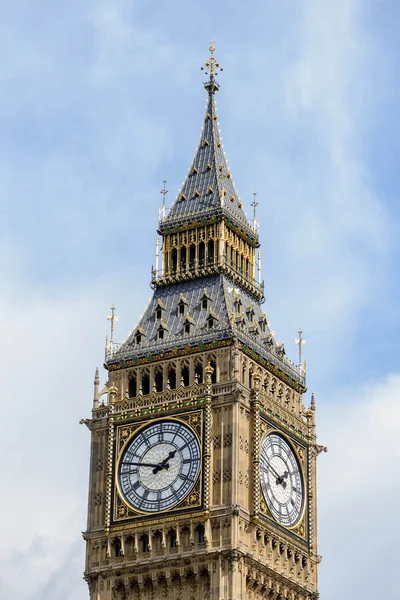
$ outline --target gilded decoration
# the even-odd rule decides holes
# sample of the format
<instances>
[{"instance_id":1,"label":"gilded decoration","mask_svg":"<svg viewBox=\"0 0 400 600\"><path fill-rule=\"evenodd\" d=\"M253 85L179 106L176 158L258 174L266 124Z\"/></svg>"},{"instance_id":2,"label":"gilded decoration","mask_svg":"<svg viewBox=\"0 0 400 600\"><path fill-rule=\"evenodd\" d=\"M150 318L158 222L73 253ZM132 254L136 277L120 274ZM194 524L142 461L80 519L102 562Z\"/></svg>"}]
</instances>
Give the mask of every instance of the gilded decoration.
<instances>
[{"instance_id":1,"label":"gilded decoration","mask_svg":"<svg viewBox=\"0 0 400 600\"><path fill-rule=\"evenodd\" d=\"M220 598L259 600L318 600L317 586L316 471L317 455L327 449L316 444L314 398L308 410L303 406L302 395L306 390L304 362L290 362L282 345L276 342L263 305L264 299L258 224L254 194L254 214L249 220L234 186L221 141L214 95L219 86L209 68L208 103L200 141L187 176L172 206L167 206L165 180L159 217L155 267L151 276L152 298L131 334L120 344L114 340L115 307L110 308L111 336L104 355L109 384L99 391L99 374L96 370L92 418L84 420L92 435L89 489L88 529L83 535L87 545L85 579L95 600L184 600L216 600ZM265 460L268 444L261 445L273 431L286 441L280 447L287 450L280 464L271 459L279 454L279 443L269 440L275 449ZM181 464L195 464L192 477L172 460L180 454L165 445L168 439L182 452ZM188 437L181 443L176 442L176 430L185 430ZM281 509L273 510L273 502L281 492ZM187 487L174 490L180 474ZM188 438L196 449L184 454ZM174 488L164 503L164 490ZM296 501L296 512L291 509L290 500ZM171 428L157 427L164 420Z\"/></svg>"},{"instance_id":2,"label":"gilded decoration","mask_svg":"<svg viewBox=\"0 0 400 600\"><path fill-rule=\"evenodd\" d=\"M307 459L307 448L298 441L288 434L287 429L279 429L273 424L261 418L261 424L260 429L262 433L259 443L261 445L266 436L271 433L276 432L287 440L296 457L300 467L304 490L304 496L301 516L294 526L289 527L278 524L279 527L300 538L305 541L308 539L306 517L307 519L308 489L308 473L309 463ZM259 475L257 478L260 500L259 505L259 509L262 515L274 523L276 522L265 501Z\"/></svg>"},{"instance_id":3,"label":"gilded decoration","mask_svg":"<svg viewBox=\"0 0 400 600\"><path fill-rule=\"evenodd\" d=\"M232 339L218 340L216 339L208 343L200 342L194 346L185 345L185 347L179 348L175 347L169 351L153 354L148 353L144 356L138 357L109 364L104 362L104 367L109 371L116 371L120 369L124 369L153 362L162 361L177 357L195 353L213 350L224 347L231 346L234 340Z\"/></svg>"},{"instance_id":4,"label":"gilded decoration","mask_svg":"<svg viewBox=\"0 0 400 600\"><path fill-rule=\"evenodd\" d=\"M141 512L131 507L124 499L119 490L117 479L118 467L119 461L126 447L138 431L147 426L156 422L154 419L142 419L133 423L116 424L115 431L116 448L115 465L113 476L113 514L112 525L116 526L121 523L128 521L139 520L152 518L155 519L155 515ZM196 482L185 497L180 502L163 513L159 513L159 518L164 520L165 515L176 513L185 510L202 509L203 498L202 497L202 469L201 466ZM202 410L181 413L172 413L164 414L165 420L173 420L185 423L195 435L200 445L201 453L203 446L203 429L204 419ZM163 421L163 418L158 419Z\"/></svg>"}]
</instances>

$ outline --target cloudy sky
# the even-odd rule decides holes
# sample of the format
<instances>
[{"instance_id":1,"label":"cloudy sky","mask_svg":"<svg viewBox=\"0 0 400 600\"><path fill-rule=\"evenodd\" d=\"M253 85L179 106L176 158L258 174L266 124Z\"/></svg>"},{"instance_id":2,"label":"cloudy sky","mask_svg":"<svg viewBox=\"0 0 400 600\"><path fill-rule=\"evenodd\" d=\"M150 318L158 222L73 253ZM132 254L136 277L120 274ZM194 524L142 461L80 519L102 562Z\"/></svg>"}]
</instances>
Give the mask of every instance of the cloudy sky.
<instances>
[{"instance_id":1,"label":"cloudy sky","mask_svg":"<svg viewBox=\"0 0 400 600\"><path fill-rule=\"evenodd\" d=\"M83 600L88 594L83 580L84 546L80 532L85 529L89 448L89 432L77 422L90 415L94 369L102 364L108 309L115 302L120 317L116 336L122 340L132 328L147 302L162 179L168 179L169 201L174 199L188 168L198 139L206 99L200 67L208 56L209 41L214 38L224 70L217 99L225 148L241 198L249 211L254 188L258 194L268 318L293 361L298 357L294 339L300 325L304 331L309 393L316 393L319 441L330 448L319 459L320 592L323 600L400 596L398 577L399 495L400 373L398 345L400 332L398 267L399 259L399 60L400 4L378 0L258 0L182 1L96 0L57 2L46 0L2 0L0 27L0 223L2 411L1 460L2 542L0 546L0 597L5 600Z\"/></svg>"}]
</instances>

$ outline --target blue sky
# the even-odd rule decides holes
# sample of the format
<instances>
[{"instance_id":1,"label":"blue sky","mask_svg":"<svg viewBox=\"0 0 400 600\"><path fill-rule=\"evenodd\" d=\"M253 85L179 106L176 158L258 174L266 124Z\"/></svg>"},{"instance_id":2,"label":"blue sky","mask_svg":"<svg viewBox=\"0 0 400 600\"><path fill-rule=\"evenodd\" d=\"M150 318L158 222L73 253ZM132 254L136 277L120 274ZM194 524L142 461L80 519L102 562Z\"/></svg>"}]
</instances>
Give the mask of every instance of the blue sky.
<instances>
[{"instance_id":1,"label":"blue sky","mask_svg":"<svg viewBox=\"0 0 400 600\"><path fill-rule=\"evenodd\" d=\"M397 348L400 331L398 267L399 245L399 53L400 7L397 3L365 0L208 2L97 0L63 2L16 0L3 4L0 31L0 246L3 391L1 405L5 428L1 439L3 492L0 502L5 520L0 556L0 596L5 599L78 600L88 597L82 578L84 545L79 532L85 529L89 435L77 422L90 414L94 369L102 363L109 305L115 303L120 318L116 337L125 338L147 303L162 180L167 179L169 204L176 196L189 166L200 133L206 97L201 70L213 38L223 70L217 100L224 144L237 188L249 213L254 188L258 193L267 316L291 359L298 357L294 339L300 326L304 331L309 391L317 396L319 441L330 448L319 460L320 589L323 600L379 597L381 584L387 596L398 597L400 590L395 579L398 498L399 494L400 373ZM364 577L372 567L385 569L384 583Z\"/></svg>"}]
</instances>

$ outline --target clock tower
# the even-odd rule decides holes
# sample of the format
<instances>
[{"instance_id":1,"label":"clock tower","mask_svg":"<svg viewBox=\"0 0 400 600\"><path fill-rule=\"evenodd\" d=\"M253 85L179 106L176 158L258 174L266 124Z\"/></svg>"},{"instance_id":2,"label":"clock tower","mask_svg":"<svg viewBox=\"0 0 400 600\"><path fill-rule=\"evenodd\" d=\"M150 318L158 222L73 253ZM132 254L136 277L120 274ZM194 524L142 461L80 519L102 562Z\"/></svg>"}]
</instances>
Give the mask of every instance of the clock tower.
<instances>
[{"instance_id":1,"label":"clock tower","mask_svg":"<svg viewBox=\"0 0 400 600\"><path fill-rule=\"evenodd\" d=\"M96 370L92 416L85 421L91 433L91 450L85 575L91 600L237 600L265 598L277 600L314 600L318 598L317 575L316 457L323 447L316 445L314 398L307 408L302 401L306 388L304 369L286 358L284 347L275 341L264 311L264 287L261 276L259 229L254 207L254 219L248 220L234 186L219 133L215 97L219 87L216 77L220 68L211 43L210 57L205 65L207 104L199 145L185 181L171 209L161 206L158 228L161 243L151 281L154 294L132 334L122 344L108 343L104 365L109 377L103 390Z\"/></svg>"}]
</instances>

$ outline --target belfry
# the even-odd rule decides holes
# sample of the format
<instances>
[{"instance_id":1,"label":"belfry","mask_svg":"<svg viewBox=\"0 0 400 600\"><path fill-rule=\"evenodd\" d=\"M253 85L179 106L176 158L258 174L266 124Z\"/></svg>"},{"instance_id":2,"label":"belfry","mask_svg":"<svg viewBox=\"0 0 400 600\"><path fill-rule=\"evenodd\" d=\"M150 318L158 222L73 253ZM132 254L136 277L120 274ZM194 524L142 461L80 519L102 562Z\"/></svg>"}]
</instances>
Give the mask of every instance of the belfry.
<instances>
[{"instance_id":1,"label":"belfry","mask_svg":"<svg viewBox=\"0 0 400 600\"><path fill-rule=\"evenodd\" d=\"M103 390L96 370L92 417L85 421L91 433L91 450L85 575L92 600L242 600L246 599L317 600L317 568L316 459L322 447L316 444L314 398L307 408L302 402L306 388L304 367L287 359L283 345L276 343L263 307L264 299L255 197L253 219L248 219L234 185L220 137L215 99L218 90L217 73L220 69L211 42L210 57L205 65L207 104L199 145L182 188L169 210L163 201L159 216L156 264L150 280L154 293L136 327L123 344L108 343L104 365L109 377ZM116 317L112 306L111 331Z\"/></svg>"}]
</instances>

